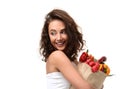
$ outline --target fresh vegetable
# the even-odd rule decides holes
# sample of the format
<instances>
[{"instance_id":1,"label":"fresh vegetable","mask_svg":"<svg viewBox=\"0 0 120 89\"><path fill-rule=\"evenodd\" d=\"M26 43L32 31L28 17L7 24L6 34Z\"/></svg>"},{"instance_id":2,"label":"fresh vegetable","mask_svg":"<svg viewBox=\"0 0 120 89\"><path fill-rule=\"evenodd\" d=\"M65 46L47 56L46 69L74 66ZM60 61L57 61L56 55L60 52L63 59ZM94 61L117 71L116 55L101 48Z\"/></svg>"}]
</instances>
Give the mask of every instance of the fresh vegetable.
<instances>
[{"instance_id":1,"label":"fresh vegetable","mask_svg":"<svg viewBox=\"0 0 120 89\"><path fill-rule=\"evenodd\" d=\"M110 73L110 69L107 64L103 63L101 64L100 65L99 70L107 74L108 76Z\"/></svg>"},{"instance_id":2,"label":"fresh vegetable","mask_svg":"<svg viewBox=\"0 0 120 89\"><path fill-rule=\"evenodd\" d=\"M108 59L104 56L103 56L98 60L99 63L103 63Z\"/></svg>"},{"instance_id":3,"label":"fresh vegetable","mask_svg":"<svg viewBox=\"0 0 120 89\"><path fill-rule=\"evenodd\" d=\"M102 71L103 72L107 75L111 74L110 73L110 69L108 65L106 64L105 63L106 59L107 60L106 56L102 56L100 59L96 60L93 55L89 54L88 53L88 49L87 51L82 53L79 59L80 62L83 62L87 64L91 67L92 72Z\"/></svg>"},{"instance_id":4,"label":"fresh vegetable","mask_svg":"<svg viewBox=\"0 0 120 89\"><path fill-rule=\"evenodd\" d=\"M97 62L95 62L95 64L92 68L92 72L97 72L99 69L100 64Z\"/></svg>"},{"instance_id":5,"label":"fresh vegetable","mask_svg":"<svg viewBox=\"0 0 120 89\"><path fill-rule=\"evenodd\" d=\"M97 64L93 61L92 61L88 63L90 64L89 65L92 67L96 65Z\"/></svg>"},{"instance_id":6,"label":"fresh vegetable","mask_svg":"<svg viewBox=\"0 0 120 89\"><path fill-rule=\"evenodd\" d=\"M80 57L79 61L84 62L87 60L88 54L87 52L83 52L81 56Z\"/></svg>"}]
</instances>

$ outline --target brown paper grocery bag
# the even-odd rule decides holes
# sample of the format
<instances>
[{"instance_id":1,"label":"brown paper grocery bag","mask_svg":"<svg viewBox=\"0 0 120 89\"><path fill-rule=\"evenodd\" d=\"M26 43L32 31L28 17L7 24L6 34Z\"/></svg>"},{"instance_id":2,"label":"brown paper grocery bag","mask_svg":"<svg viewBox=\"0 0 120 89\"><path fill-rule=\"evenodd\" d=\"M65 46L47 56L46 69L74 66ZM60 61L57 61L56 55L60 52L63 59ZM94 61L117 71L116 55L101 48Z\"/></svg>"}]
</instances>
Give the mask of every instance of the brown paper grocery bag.
<instances>
[{"instance_id":1,"label":"brown paper grocery bag","mask_svg":"<svg viewBox=\"0 0 120 89\"><path fill-rule=\"evenodd\" d=\"M84 63L79 63L77 67L77 68L79 72L86 81L87 79L88 83L90 83L92 85L94 89L101 89L102 86L104 81L107 76L106 74L101 71L100 71L93 73L90 66L88 64ZM71 89L75 89L72 85L70 88Z\"/></svg>"}]
</instances>

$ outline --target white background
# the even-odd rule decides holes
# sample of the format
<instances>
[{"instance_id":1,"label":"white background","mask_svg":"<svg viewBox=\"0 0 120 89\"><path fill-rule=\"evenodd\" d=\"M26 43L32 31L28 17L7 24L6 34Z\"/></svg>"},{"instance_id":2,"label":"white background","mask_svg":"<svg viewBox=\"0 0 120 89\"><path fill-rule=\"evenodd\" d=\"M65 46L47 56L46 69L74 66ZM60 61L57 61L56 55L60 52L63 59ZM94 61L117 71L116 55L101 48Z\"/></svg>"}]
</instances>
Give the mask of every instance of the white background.
<instances>
[{"instance_id":1,"label":"white background","mask_svg":"<svg viewBox=\"0 0 120 89\"><path fill-rule=\"evenodd\" d=\"M58 8L66 10L75 20L78 24L78 25L82 27L82 31L84 35L84 38L87 42L87 46L89 49L90 53L94 55L97 59L101 56L106 55L108 59L106 63L110 66L111 70L111 74L115 75L111 77L107 77L104 83L104 89L120 89L120 70L119 72L120 65L119 61L120 59L119 55L120 47L119 37L120 23L120 5L119 0L64 0L30 0L1 0L0 3L0 89L46 89L45 68L45 64L42 60L41 62L42 57L39 54L39 43L41 30L44 22L44 16L51 10L55 8Z\"/></svg>"}]
</instances>

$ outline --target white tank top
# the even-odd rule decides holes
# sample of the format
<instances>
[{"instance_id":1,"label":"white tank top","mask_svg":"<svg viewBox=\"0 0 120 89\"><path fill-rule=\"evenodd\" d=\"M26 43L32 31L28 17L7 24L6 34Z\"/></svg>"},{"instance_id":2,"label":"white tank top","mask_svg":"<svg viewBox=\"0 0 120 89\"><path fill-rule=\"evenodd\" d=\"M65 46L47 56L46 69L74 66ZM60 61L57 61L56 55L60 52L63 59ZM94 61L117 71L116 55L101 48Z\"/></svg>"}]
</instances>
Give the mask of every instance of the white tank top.
<instances>
[{"instance_id":1,"label":"white tank top","mask_svg":"<svg viewBox=\"0 0 120 89\"><path fill-rule=\"evenodd\" d=\"M46 75L47 79L47 89L69 89L70 87L70 83L66 80L62 74L63 73L57 72L51 72L53 73L49 73Z\"/></svg>"}]
</instances>

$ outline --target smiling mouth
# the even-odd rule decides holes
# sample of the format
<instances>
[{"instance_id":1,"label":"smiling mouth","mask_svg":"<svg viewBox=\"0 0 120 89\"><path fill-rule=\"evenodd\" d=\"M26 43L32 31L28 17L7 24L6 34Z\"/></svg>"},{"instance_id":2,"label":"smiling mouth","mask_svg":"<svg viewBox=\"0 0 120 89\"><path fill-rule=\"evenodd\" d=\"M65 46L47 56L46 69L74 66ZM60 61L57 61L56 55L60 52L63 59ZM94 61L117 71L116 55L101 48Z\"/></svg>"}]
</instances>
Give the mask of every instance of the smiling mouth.
<instances>
[{"instance_id":1,"label":"smiling mouth","mask_svg":"<svg viewBox=\"0 0 120 89\"><path fill-rule=\"evenodd\" d=\"M65 42L58 42L57 41L56 46L61 47L65 45Z\"/></svg>"}]
</instances>

